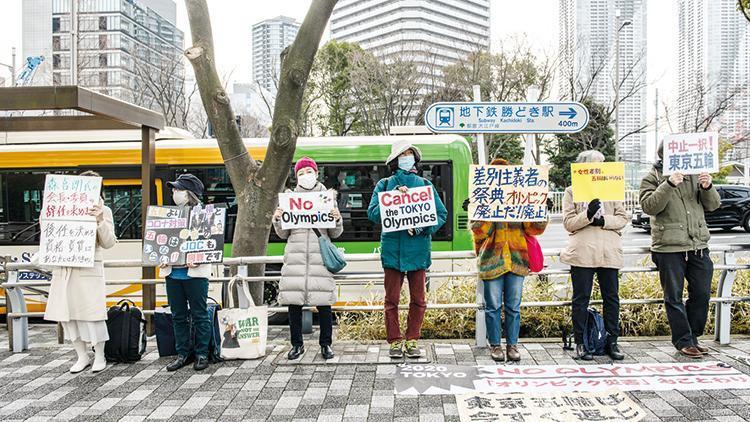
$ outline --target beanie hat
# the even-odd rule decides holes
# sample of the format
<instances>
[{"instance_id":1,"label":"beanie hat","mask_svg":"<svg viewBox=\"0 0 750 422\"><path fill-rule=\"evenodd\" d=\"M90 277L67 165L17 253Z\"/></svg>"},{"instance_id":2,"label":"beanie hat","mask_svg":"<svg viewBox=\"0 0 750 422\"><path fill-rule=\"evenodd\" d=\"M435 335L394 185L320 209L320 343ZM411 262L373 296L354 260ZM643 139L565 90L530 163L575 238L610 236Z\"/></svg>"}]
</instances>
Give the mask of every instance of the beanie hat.
<instances>
[{"instance_id":1,"label":"beanie hat","mask_svg":"<svg viewBox=\"0 0 750 422\"><path fill-rule=\"evenodd\" d=\"M304 157L300 159L299 159L295 165L294 172L295 170L295 174L298 173L300 169L308 167L312 168L313 170L317 172L318 168L316 162L312 159L308 157Z\"/></svg>"}]
</instances>

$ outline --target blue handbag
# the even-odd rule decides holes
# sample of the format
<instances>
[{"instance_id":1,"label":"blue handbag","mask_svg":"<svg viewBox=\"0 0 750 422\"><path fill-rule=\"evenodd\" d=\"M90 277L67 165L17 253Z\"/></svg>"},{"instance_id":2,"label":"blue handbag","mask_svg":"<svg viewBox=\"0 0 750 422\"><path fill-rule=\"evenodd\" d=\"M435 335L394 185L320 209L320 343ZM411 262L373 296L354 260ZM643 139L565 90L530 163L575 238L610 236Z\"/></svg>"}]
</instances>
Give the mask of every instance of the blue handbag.
<instances>
[{"instance_id":1,"label":"blue handbag","mask_svg":"<svg viewBox=\"0 0 750 422\"><path fill-rule=\"evenodd\" d=\"M343 255L336 246L332 243L328 237L321 235L320 231L316 228L313 229L317 235L323 263L327 270L332 273L338 273L346 267L347 263Z\"/></svg>"}]
</instances>

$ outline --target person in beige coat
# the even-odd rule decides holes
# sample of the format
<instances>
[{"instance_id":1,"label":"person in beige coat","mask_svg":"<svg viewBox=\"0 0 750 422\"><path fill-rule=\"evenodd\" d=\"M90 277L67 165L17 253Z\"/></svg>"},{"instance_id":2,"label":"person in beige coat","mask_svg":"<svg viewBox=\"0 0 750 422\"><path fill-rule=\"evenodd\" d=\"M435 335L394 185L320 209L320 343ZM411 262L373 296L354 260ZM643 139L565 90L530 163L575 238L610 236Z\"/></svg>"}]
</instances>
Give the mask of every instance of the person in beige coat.
<instances>
[{"instance_id":1,"label":"person in beige coat","mask_svg":"<svg viewBox=\"0 0 750 422\"><path fill-rule=\"evenodd\" d=\"M563 197L563 223L570 236L568 245L561 255L561 261L571 266L571 274L573 290L572 315L577 355L581 360L592 360L593 356L583 345L584 330L586 325L594 275L596 274L603 299L603 316L608 337L606 351L613 360L625 359L616 342L620 332L619 315L619 270L623 265L623 256L621 242L621 230L627 225L628 217L622 202L600 202L597 198L588 203L574 203L572 188L568 186ZM576 162L604 162L604 156L598 151L590 150L579 154Z\"/></svg>"},{"instance_id":2,"label":"person in beige coat","mask_svg":"<svg viewBox=\"0 0 750 422\"><path fill-rule=\"evenodd\" d=\"M332 348L332 313L331 306L337 301L336 285L332 275L324 266L316 230L310 229L282 229L281 219L283 212L279 207L274 215L273 221L274 229L279 237L287 240L279 285L279 303L288 305L290 330L292 347L287 356L289 360L296 360L305 353L302 334L302 309L304 305L316 306L319 313L321 354L325 360L335 357ZM325 191L326 187L318 181L318 172L317 165L312 159L305 157L296 162L295 169L297 184L293 192L314 192ZM343 233L342 217L335 207L331 214L336 223L335 228L317 230L323 237L336 238Z\"/></svg>"},{"instance_id":3,"label":"person in beige coat","mask_svg":"<svg viewBox=\"0 0 750 422\"><path fill-rule=\"evenodd\" d=\"M65 338L71 342L77 354L77 361L70 369L70 373L80 373L91 364L87 351L86 343L93 345L95 356L92 368L93 373L101 371L107 366L104 351L105 343L109 338L106 322L106 290L103 263L103 250L113 247L117 241L115 236L112 211L100 200L99 204L92 207L88 214L96 218L97 226L95 258L94 266L90 268L54 267L44 319L62 323ZM88 171L81 174L85 176L100 176L94 172Z\"/></svg>"}]
</instances>

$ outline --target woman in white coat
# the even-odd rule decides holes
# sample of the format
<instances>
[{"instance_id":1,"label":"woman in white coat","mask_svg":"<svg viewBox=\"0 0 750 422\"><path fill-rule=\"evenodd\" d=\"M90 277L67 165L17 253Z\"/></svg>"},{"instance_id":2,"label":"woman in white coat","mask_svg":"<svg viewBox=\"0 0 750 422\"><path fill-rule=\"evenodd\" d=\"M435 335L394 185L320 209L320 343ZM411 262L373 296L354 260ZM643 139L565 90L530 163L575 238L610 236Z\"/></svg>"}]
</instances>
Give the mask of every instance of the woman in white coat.
<instances>
[{"instance_id":1,"label":"woman in white coat","mask_svg":"<svg viewBox=\"0 0 750 422\"><path fill-rule=\"evenodd\" d=\"M77 361L70 369L71 373L83 372L91 363L87 351L86 343L93 345L95 355L92 372L102 371L106 366L104 351L105 343L109 338L106 322L106 291L104 271L102 258L103 250L113 247L117 241L115 236L112 212L100 199L99 203L91 208L88 214L96 218L97 226L95 258L94 266L90 268L58 267L53 268L51 283L44 319L62 323L65 338L71 341L77 355ZM99 177L96 172L88 171L80 175Z\"/></svg>"}]
</instances>

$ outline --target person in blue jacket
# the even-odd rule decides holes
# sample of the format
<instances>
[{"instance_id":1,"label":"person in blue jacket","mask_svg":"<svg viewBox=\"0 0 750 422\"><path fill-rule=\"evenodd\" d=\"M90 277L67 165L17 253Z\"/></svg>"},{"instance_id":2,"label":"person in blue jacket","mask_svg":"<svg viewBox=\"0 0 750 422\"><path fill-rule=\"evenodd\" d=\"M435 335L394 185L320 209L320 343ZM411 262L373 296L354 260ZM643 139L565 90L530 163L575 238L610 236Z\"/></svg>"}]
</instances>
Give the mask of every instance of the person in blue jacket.
<instances>
[{"instance_id":1,"label":"person in blue jacket","mask_svg":"<svg viewBox=\"0 0 750 422\"><path fill-rule=\"evenodd\" d=\"M387 340L390 345L390 358L403 358L405 352L409 358L419 358L421 354L417 341L419 338L426 308L425 291L426 271L431 265L431 245L432 235L440 229L446 221L447 211L440 197L436 194L432 183L417 174L417 165L421 160L421 151L404 139L392 144L391 153L386 162L392 172L392 176L380 180L376 186L368 208L368 218L375 223L381 223L381 213L378 193L384 192L397 191L399 196L406 194L410 188L414 188L427 186L432 187L437 217L434 225L385 233L381 233L381 260L384 272L385 299L384 303ZM399 327L398 306L405 273L409 283L410 301L405 342Z\"/></svg>"}]
</instances>

